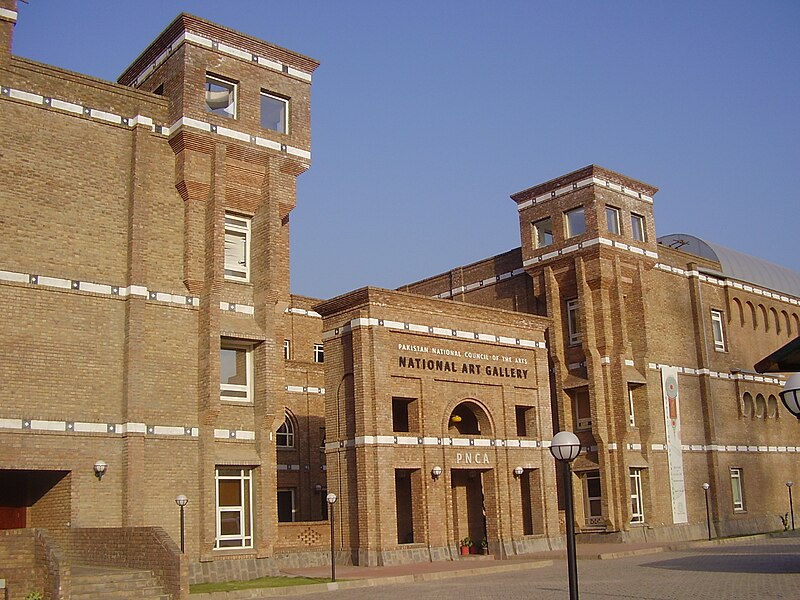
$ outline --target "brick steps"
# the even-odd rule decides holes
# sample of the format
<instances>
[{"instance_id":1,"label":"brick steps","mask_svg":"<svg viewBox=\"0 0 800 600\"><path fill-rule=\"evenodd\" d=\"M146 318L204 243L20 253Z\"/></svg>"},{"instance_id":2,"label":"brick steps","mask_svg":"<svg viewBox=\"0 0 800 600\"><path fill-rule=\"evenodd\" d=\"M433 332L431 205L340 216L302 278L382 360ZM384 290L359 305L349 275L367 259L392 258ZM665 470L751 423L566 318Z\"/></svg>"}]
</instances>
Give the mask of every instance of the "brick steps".
<instances>
[{"instance_id":1,"label":"brick steps","mask_svg":"<svg viewBox=\"0 0 800 600\"><path fill-rule=\"evenodd\" d=\"M149 600L169 600L169 596L165 593L150 571L88 565L72 565L71 599L76 600L121 600L126 599Z\"/></svg>"}]
</instances>

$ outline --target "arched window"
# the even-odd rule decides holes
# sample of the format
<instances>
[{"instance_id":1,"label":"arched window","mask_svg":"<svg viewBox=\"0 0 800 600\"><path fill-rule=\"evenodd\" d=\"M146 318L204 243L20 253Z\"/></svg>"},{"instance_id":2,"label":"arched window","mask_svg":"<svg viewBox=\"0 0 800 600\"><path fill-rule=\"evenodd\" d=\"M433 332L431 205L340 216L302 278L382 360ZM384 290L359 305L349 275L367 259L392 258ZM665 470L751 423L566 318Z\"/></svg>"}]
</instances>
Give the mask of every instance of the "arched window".
<instances>
[{"instance_id":1,"label":"arched window","mask_svg":"<svg viewBox=\"0 0 800 600\"><path fill-rule=\"evenodd\" d=\"M743 326L745 325L745 315L741 301L737 298L734 298L733 300L736 308L739 319L740 325Z\"/></svg>"},{"instance_id":2,"label":"arched window","mask_svg":"<svg viewBox=\"0 0 800 600\"><path fill-rule=\"evenodd\" d=\"M763 321L765 331L770 331L770 325L767 314L767 310L763 304L758 305L762 321Z\"/></svg>"},{"instance_id":3,"label":"arched window","mask_svg":"<svg viewBox=\"0 0 800 600\"><path fill-rule=\"evenodd\" d=\"M775 332L779 335L781 332L781 324L779 319L778 314L775 308L770 308L770 311L775 328Z\"/></svg>"},{"instance_id":4,"label":"arched window","mask_svg":"<svg viewBox=\"0 0 800 600\"><path fill-rule=\"evenodd\" d=\"M755 404L755 417L761 419L766 418L767 410L766 401L763 395L759 393L756 397Z\"/></svg>"},{"instance_id":5,"label":"arched window","mask_svg":"<svg viewBox=\"0 0 800 600\"><path fill-rule=\"evenodd\" d=\"M779 413L777 399L774 395L770 394L767 401L767 418L777 418Z\"/></svg>"},{"instance_id":6,"label":"arched window","mask_svg":"<svg viewBox=\"0 0 800 600\"><path fill-rule=\"evenodd\" d=\"M287 410L284 423L280 426L276 433L276 445L280 448L293 448L295 444L295 428L293 420Z\"/></svg>"},{"instance_id":7,"label":"arched window","mask_svg":"<svg viewBox=\"0 0 800 600\"><path fill-rule=\"evenodd\" d=\"M751 321L754 330L758 328L758 322L756 310L753 304L749 301L747 301L747 305L750 310Z\"/></svg>"},{"instance_id":8,"label":"arched window","mask_svg":"<svg viewBox=\"0 0 800 600\"><path fill-rule=\"evenodd\" d=\"M787 311L783 310L782 313L783 318L785 323L786 332L787 336L791 336L792 332L791 321Z\"/></svg>"},{"instance_id":9,"label":"arched window","mask_svg":"<svg viewBox=\"0 0 800 600\"><path fill-rule=\"evenodd\" d=\"M743 394L743 402L742 411L743 417L748 418L752 418L754 414L754 404L752 396L748 391Z\"/></svg>"},{"instance_id":10,"label":"arched window","mask_svg":"<svg viewBox=\"0 0 800 600\"><path fill-rule=\"evenodd\" d=\"M475 435L492 436L492 426L488 416L483 407L476 402L467 400L460 403L454 408L450 414L447 425L448 431L450 435Z\"/></svg>"},{"instance_id":11,"label":"arched window","mask_svg":"<svg viewBox=\"0 0 800 600\"><path fill-rule=\"evenodd\" d=\"M793 313L792 315L794 323L794 328L797 333L800 334L800 317L798 317L797 313Z\"/></svg>"}]
</instances>

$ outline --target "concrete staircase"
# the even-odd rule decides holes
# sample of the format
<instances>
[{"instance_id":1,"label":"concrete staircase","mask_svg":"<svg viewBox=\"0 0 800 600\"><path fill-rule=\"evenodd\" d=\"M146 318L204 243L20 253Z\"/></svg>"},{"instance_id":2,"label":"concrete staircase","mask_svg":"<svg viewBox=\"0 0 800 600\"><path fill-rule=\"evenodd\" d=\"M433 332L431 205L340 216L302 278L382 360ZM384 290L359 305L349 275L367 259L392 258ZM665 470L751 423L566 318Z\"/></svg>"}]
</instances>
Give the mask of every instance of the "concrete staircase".
<instances>
[{"instance_id":1,"label":"concrete staircase","mask_svg":"<svg viewBox=\"0 0 800 600\"><path fill-rule=\"evenodd\" d=\"M170 600L170 596L165 593L150 571L91 565L71 565L71 600L123 600L127 599L148 600Z\"/></svg>"}]
</instances>

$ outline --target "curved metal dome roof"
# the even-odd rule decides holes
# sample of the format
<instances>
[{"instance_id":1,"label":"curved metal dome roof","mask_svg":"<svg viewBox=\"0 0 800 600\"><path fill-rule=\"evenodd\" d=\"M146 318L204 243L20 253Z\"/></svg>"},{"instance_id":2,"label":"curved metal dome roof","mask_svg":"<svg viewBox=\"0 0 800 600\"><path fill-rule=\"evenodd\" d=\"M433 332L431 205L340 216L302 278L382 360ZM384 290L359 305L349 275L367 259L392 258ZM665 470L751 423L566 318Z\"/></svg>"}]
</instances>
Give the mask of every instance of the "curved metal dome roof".
<instances>
[{"instance_id":1,"label":"curved metal dome roof","mask_svg":"<svg viewBox=\"0 0 800 600\"><path fill-rule=\"evenodd\" d=\"M800 298L800 274L790 269L687 234L671 234L657 238L660 244L705 258L719 262L724 275L728 277L794 296Z\"/></svg>"}]
</instances>

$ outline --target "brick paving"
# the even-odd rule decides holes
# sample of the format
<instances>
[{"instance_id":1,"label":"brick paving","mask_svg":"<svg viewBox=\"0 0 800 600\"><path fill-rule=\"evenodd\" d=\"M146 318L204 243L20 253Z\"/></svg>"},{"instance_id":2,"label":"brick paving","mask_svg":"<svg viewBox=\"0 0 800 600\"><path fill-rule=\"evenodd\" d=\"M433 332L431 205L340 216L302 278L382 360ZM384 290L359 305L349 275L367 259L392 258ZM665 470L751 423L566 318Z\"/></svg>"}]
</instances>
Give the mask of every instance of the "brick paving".
<instances>
[{"instance_id":1,"label":"brick paving","mask_svg":"<svg viewBox=\"0 0 800 600\"><path fill-rule=\"evenodd\" d=\"M702 600L800 600L800 536L791 535L775 537L764 536L688 544L677 550L663 545L650 544L626 545L579 545L579 596L584 600L677 600L681 599ZM450 563L368 568L354 567L337 567L337 578L348 579L340 584L342 589L326 590L320 586L305 590L295 589L291 593L300 593L307 597L323 596L327 599L408 599L484 598L562 600L568 597L566 566L562 553L550 553L554 561L538 555L536 560L490 561L458 561Z\"/></svg>"}]
</instances>

